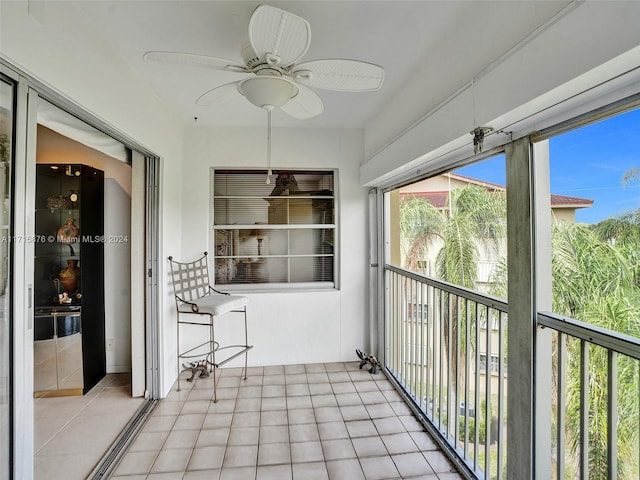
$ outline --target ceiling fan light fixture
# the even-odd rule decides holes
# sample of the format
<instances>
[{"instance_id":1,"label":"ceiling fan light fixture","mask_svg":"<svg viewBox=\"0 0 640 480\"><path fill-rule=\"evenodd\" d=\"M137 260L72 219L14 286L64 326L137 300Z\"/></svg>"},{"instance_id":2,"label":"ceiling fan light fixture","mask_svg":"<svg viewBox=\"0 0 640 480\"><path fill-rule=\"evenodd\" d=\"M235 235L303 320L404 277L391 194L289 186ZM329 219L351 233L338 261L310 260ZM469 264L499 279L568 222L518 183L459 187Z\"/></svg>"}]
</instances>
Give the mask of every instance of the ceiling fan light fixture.
<instances>
[{"instance_id":1,"label":"ceiling fan light fixture","mask_svg":"<svg viewBox=\"0 0 640 480\"><path fill-rule=\"evenodd\" d=\"M262 76L256 76L244 80L238 84L238 91L250 101L253 105L269 110L281 107L298 94L298 87L291 81L282 77Z\"/></svg>"}]
</instances>

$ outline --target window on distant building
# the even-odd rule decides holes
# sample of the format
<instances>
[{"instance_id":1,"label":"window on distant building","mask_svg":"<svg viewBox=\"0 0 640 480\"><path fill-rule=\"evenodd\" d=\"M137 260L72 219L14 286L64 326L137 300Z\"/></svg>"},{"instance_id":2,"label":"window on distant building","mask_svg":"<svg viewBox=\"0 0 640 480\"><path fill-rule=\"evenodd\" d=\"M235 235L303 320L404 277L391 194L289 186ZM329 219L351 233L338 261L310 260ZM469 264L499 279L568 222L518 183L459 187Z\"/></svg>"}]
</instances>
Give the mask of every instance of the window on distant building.
<instances>
[{"instance_id":1,"label":"window on distant building","mask_svg":"<svg viewBox=\"0 0 640 480\"><path fill-rule=\"evenodd\" d=\"M291 170L274 170L267 185L265 171L247 170L213 170L213 215L215 283L232 285L253 284L291 286L334 287L336 223L335 171Z\"/></svg>"},{"instance_id":2,"label":"window on distant building","mask_svg":"<svg viewBox=\"0 0 640 480\"><path fill-rule=\"evenodd\" d=\"M490 366L490 370L492 375L499 375L499 355L491 355L490 362L491 362ZM479 368L478 370L482 372L486 372L487 355L483 354L480 354L479 359ZM505 357L504 366L504 372L506 376L507 370L507 363Z\"/></svg>"}]
</instances>

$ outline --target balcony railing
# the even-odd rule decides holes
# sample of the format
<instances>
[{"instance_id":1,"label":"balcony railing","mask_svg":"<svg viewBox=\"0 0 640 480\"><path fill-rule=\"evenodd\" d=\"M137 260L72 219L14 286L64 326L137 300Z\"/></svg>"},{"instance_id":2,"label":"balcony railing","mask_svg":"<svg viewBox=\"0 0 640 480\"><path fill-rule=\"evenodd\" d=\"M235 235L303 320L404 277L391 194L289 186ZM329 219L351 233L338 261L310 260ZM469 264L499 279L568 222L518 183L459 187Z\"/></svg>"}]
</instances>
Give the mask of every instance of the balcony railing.
<instances>
[{"instance_id":1,"label":"balcony railing","mask_svg":"<svg viewBox=\"0 0 640 480\"><path fill-rule=\"evenodd\" d=\"M508 479L506 469L507 437L507 304L501 300L401 269L387 264L385 270L385 368L425 420L427 425L469 478ZM549 368L548 382L553 382L551 398L535 398L542 402L551 402L552 417L547 420L554 428L547 447L535 451L536 461L552 466L551 479L639 478L640 436L640 343L638 339L546 312L537 314L538 332L548 328L552 333L550 358L536 360L537 368ZM524 478L529 472L511 472L510 478Z\"/></svg>"},{"instance_id":2,"label":"balcony railing","mask_svg":"<svg viewBox=\"0 0 640 480\"><path fill-rule=\"evenodd\" d=\"M385 367L410 399L437 432L449 451L457 456L458 464L476 478L506 478L506 412L507 366L506 334L507 330L507 304L499 299L387 265L385 275L386 301L385 324Z\"/></svg>"},{"instance_id":3,"label":"balcony railing","mask_svg":"<svg viewBox=\"0 0 640 480\"><path fill-rule=\"evenodd\" d=\"M552 364L554 385L552 398L554 434L551 443L553 478L608 479L639 479L640 432L640 340L632 337L543 311L537 315L538 328L552 328Z\"/></svg>"}]
</instances>

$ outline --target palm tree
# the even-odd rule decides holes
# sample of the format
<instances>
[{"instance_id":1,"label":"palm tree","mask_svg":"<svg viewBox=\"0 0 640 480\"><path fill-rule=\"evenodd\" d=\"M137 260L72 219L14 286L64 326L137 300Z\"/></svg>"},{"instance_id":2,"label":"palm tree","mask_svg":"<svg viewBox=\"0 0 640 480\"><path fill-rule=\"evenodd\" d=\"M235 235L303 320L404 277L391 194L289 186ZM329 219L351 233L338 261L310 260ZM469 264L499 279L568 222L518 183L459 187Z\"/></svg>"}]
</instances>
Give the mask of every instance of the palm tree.
<instances>
[{"instance_id":1,"label":"palm tree","mask_svg":"<svg viewBox=\"0 0 640 480\"><path fill-rule=\"evenodd\" d=\"M553 226L553 311L596 325L640 338L640 209L615 218L608 219L595 226L561 223ZM451 192L450 212L441 212L422 198L410 198L401 204L401 233L406 268L415 271L428 250L437 248L436 275L443 280L470 288L475 288L479 245L496 246L505 233L504 196L478 187L466 187ZM638 446L639 378L637 361L619 355L618 362L618 402L619 410L618 461L620 478L627 478L635 467L630 460ZM606 478L606 416L607 355L603 348L591 347L589 370L590 385L589 420L589 466L591 478ZM579 440L579 410L580 402L579 379L580 360L579 342L570 340L567 370L567 437L570 454L576 459ZM506 262L502 261L493 279L496 283L493 293L503 297L506 290ZM445 349L456 359L459 344L463 348L456 329L452 329L452 340L448 336L449 325L445 324ZM457 326L457 304L450 303L448 317ZM640 180L640 168L627 173L627 182ZM450 368L455 389L455 362Z\"/></svg>"},{"instance_id":2,"label":"palm tree","mask_svg":"<svg viewBox=\"0 0 640 480\"><path fill-rule=\"evenodd\" d=\"M436 259L436 276L445 281L469 288L475 288L477 279L477 262L479 258L479 249L483 246L497 250L506 233L506 198L503 192L493 191L473 184L461 188L453 189L450 193L450 209L443 211L439 210L425 199L418 197L414 197L403 201L400 208L400 221L401 239L405 256L405 268L416 271L419 261L426 258L429 248L439 248Z\"/></svg>"},{"instance_id":3,"label":"palm tree","mask_svg":"<svg viewBox=\"0 0 640 480\"><path fill-rule=\"evenodd\" d=\"M593 227L595 231L601 240L611 243L622 244L637 244L640 240L640 208L617 216L608 218L600 222Z\"/></svg>"},{"instance_id":4,"label":"palm tree","mask_svg":"<svg viewBox=\"0 0 640 480\"><path fill-rule=\"evenodd\" d=\"M554 293L553 311L575 318L586 299L597 297L606 297L618 287L629 284L633 277L627 261L621 250L611 243L601 241L596 231L583 224L560 223L554 226L553 233L553 249L552 274L554 281Z\"/></svg>"},{"instance_id":5,"label":"palm tree","mask_svg":"<svg viewBox=\"0 0 640 480\"><path fill-rule=\"evenodd\" d=\"M415 197L404 200L400 207L400 226L405 268L415 271L419 269L419 262L428 257L429 251L436 250L436 276L444 281L475 290L477 286L477 268L481 248L487 248L497 252L506 232L506 199L504 192L494 191L475 185L468 185L461 188L454 189L450 192L449 209L444 211L439 210L424 198ZM458 388L458 355L464 355L465 340L462 336L466 330L466 315L464 304L459 304L455 295L448 295L445 299L443 317L444 347L448 357L454 360L448 368L453 390ZM447 414L448 418L457 418L457 406L450 402L450 410ZM457 331L460 318L462 335ZM449 426L455 428L456 422L452 422ZM466 372L461 372L460 377L466 376Z\"/></svg>"},{"instance_id":6,"label":"palm tree","mask_svg":"<svg viewBox=\"0 0 640 480\"><path fill-rule=\"evenodd\" d=\"M607 410L610 400L607 396L608 351L602 347L590 346L589 363L589 402L587 407L589 422L589 444L588 461L591 478L607 478ZM618 415L618 478L624 479L637 478L632 460L637 452L638 432L638 372L637 361L625 356L620 355L617 360L618 376L618 397L617 401ZM638 318L640 308L623 295L617 293L606 298L601 297L587 303L579 314L578 319L607 328L618 330L622 329L630 333L640 334ZM580 417L579 403L581 395L579 378L580 364L580 344L577 340L568 344L568 371L576 373L568 375L567 390L567 438L570 451L576 459L579 447Z\"/></svg>"},{"instance_id":7,"label":"palm tree","mask_svg":"<svg viewBox=\"0 0 640 480\"><path fill-rule=\"evenodd\" d=\"M571 224L562 224L554 226L553 273L554 282L553 295L554 311L591 324L637 337L640 336L640 290L629 253L633 251L638 254L638 244L610 241L627 237L610 235L612 222L603 222L594 228L585 225ZM606 478L607 468L606 450L607 434L607 367L608 357L605 349L593 345L590 349L589 376L589 463L590 475L594 478ZM622 355L618 358L618 399L619 417L618 454L619 478L630 478L633 469L632 460L638 443L638 362ZM570 453L576 460L579 446L580 418L580 342L571 340L568 344L567 386L567 436Z\"/></svg>"},{"instance_id":8,"label":"palm tree","mask_svg":"<svg viewBox=\"0 0 640 480\"><path fill-rule=\"evenodd\" d=\"M553 226L553 311L598 326L640 338L640 232L639 211L624 216L608 219L593 226L578 224L561 223ZM638 362L622 355L618 355L618 461L620 478L632 478L637 467L632 460L637 456L639 411L638 398L639 384ZM607 432L607 391L608 359L607 350L593 345L590 349L589 376L589 466L591 478L606 478L607 466L606 452ZM580 341L568 339L566 408L567 416L566 430L569 456L576 462L578 457L580 424ZM506 296L506 262L502 262L496 270L492 292L496 296Z\"/></svg>"}]
</instances>

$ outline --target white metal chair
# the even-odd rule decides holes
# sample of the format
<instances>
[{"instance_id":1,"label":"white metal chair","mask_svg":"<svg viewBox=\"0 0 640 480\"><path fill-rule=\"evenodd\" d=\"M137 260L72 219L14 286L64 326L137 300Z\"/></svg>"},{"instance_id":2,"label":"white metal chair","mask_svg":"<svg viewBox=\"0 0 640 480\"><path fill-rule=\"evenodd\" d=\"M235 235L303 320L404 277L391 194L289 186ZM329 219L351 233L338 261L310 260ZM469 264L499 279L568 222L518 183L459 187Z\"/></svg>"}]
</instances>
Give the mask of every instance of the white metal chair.
<instances>
[{"instance_id":1,"label":"white metal chair","mask_svg":"<svg viewBox=\"0 0 640 480\"><path fill-rule=\"evenodd\" d=\"M180 392L181 359L200 359L185 369L192 369L192 381L198 368L201 376L209 376L209 370L213 374L214 394L214 402L217 402L216 387L216 369L245 353L244 378L247 379L247 363L248 351L254 346L248 344L247 323L247 297L220 292L210 285L208 272L207 251L203 256L192 262L185 263L176 261L170 255L169 260L176 304L177 316L178 387ZM244 319L244 345L229 345L221 346L215 337L215 319L220 316L232 312L243 313ZM180 352L180 325L196 325L208 328L208 340L184 351ZM209 316L208 321L198 320L181 320L182 315L192 315ZM217 352L226 349L233 349L237 350L221 360L216 357Z\"/></svg>"}]
</instances>

